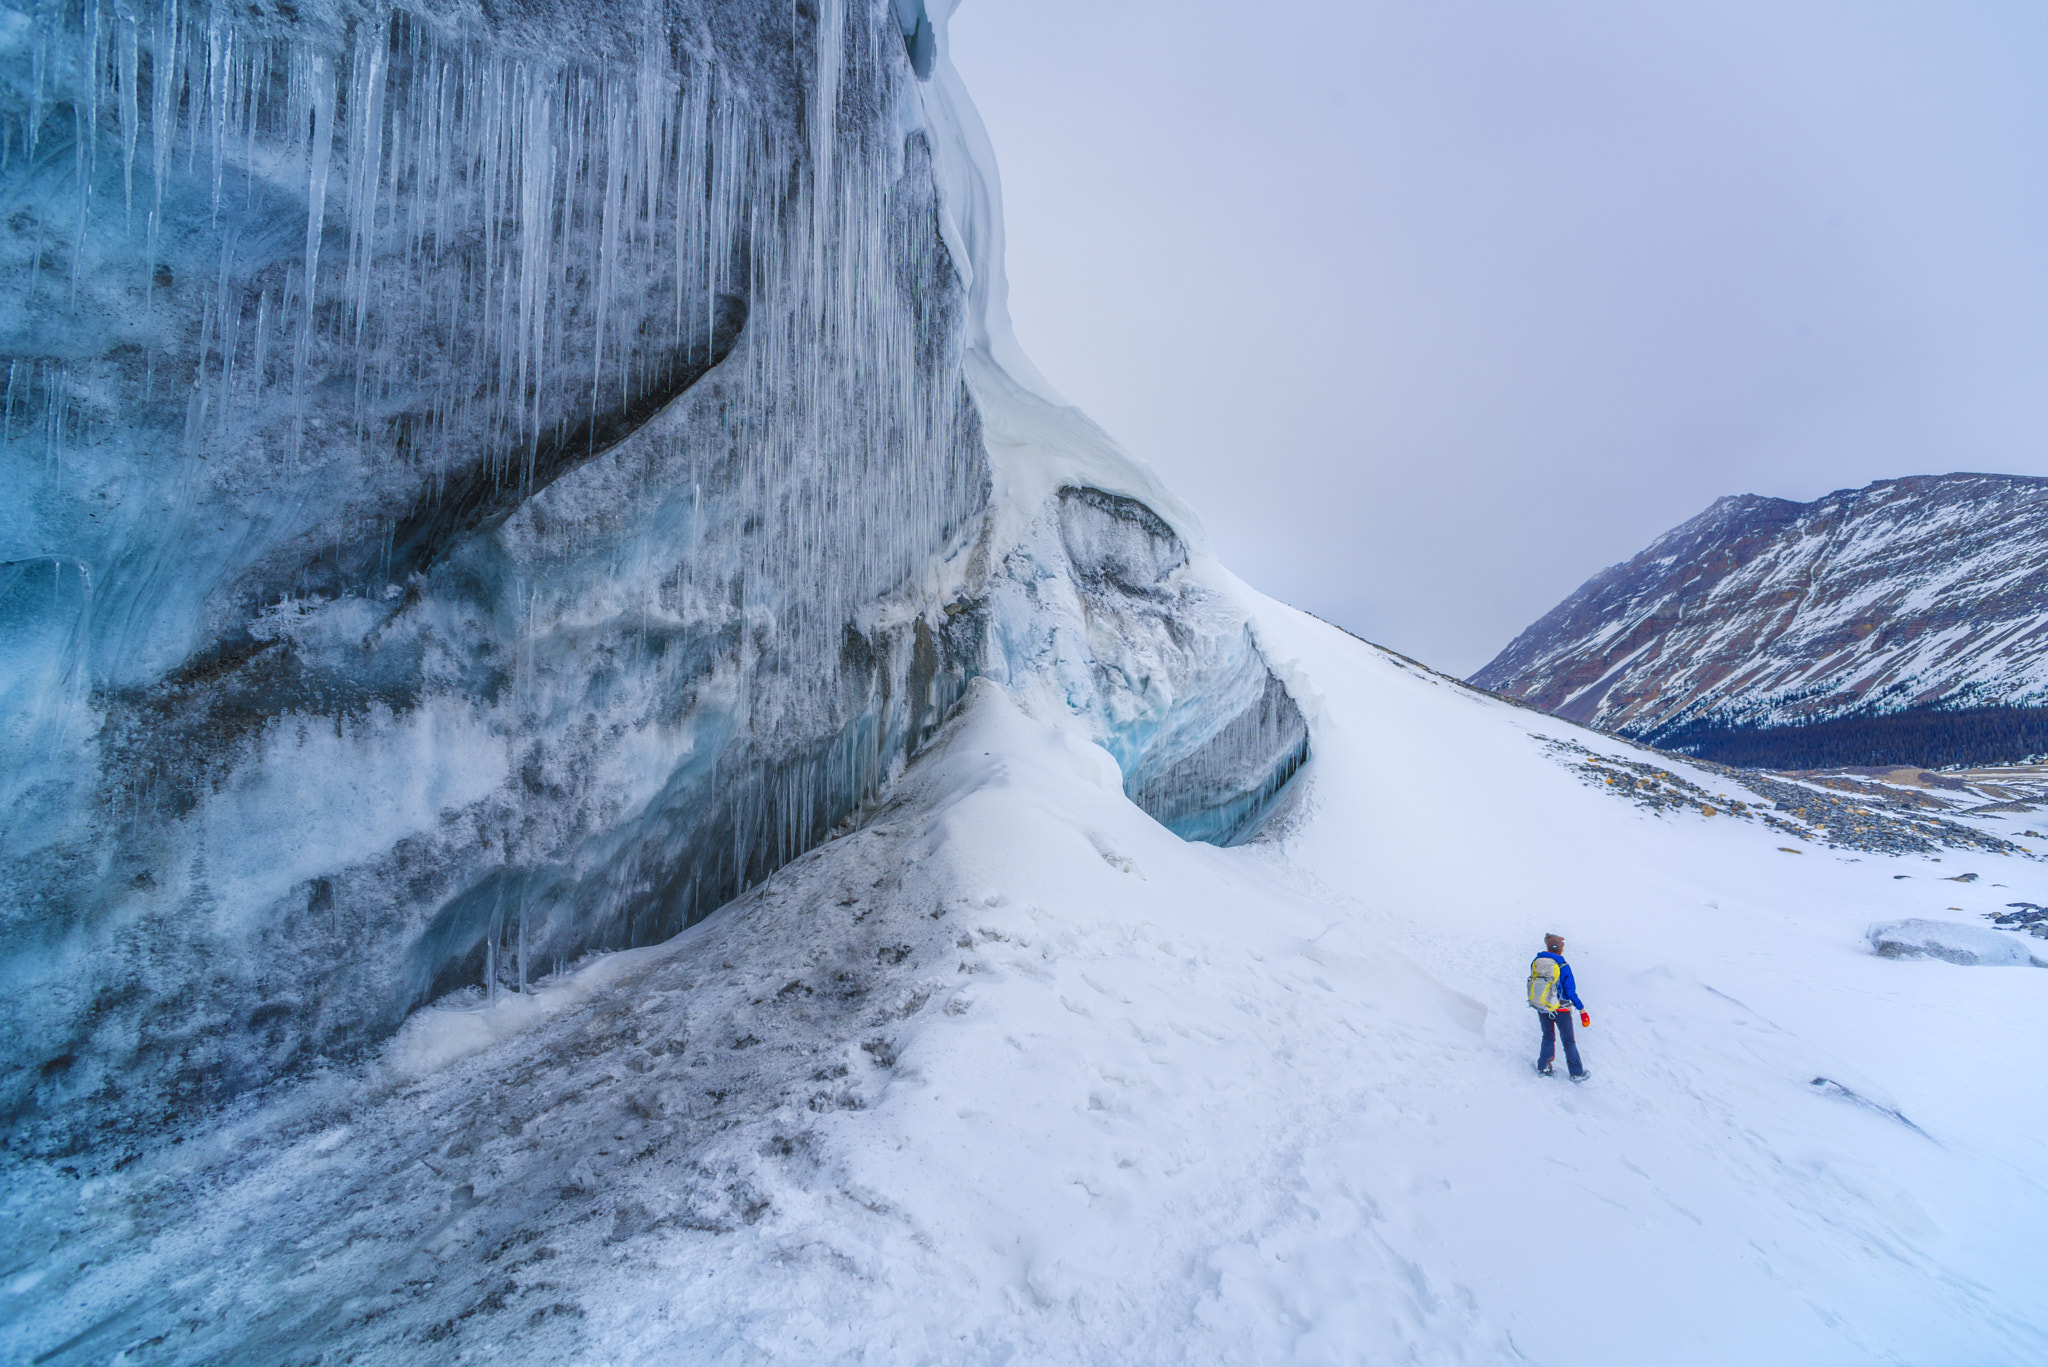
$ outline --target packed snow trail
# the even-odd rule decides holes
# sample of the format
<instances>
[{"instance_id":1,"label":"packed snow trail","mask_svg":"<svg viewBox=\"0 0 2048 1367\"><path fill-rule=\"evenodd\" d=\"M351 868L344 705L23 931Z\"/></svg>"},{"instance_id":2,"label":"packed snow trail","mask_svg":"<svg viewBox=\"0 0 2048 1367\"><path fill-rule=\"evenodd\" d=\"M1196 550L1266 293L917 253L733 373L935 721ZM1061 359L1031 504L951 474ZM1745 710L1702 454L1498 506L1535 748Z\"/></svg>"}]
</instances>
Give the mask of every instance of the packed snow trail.
<instances>
[{"instance_id":1,"label":"packed snow trail","mask_svg":"<svg viewBox=\"0 0 2048 1367\"><path fill-rule=\"evenodd\" d=\"M940 743L863 824L667 945L605 958L524 1006L537 1020L437 1009L415 1019L375 1075L307 1089L220 1132L67 1193L13 1194L16 1225L77 1239L17 1279L6 1357L187 1362L443 1361L1072 1362L2009 1363L2048 1360L2039 1242L2048 1068L1998 1041L2036 1037L2048 1020L2048 973L1876 958L1860 936L1871 917L1926 909L1931 862L1781 854L1772 831L1719 818L1652 816L1580 783L1537 738L1560 724L1458 686L1280 607L1255 604L1266 646L1312 703L1318 755L1282 839L1230 850L1179 841L1127 802L1107 754L983 682ZM1550 929L1564 933L1592 1014L1586 1088L1531 1075L1536 1030L1520 1000L1528 957ZM1989 899L2039 866L1972 857L1981 881L1937 896Z\"/></svg>"}]
</instances>

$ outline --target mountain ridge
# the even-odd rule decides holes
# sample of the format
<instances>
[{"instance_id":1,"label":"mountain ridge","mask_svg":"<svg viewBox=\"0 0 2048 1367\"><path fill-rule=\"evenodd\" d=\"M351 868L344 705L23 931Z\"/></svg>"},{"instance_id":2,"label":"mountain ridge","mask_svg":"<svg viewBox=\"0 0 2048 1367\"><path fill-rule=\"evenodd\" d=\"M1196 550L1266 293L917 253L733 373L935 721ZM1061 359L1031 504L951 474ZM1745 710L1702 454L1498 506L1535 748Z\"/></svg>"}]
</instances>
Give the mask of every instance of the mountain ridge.
<instances>
[{"instance_id":1,"label":"mountain ridge","mask_svg":"<svg viewBox=\"0 0 2048 1367\"><path fill-rule=\"evenodd\" d=\"M1804 502L1753 494L1725 495L1633 556L1591 577L1472 676L1471 682L1572 721L1714 758L1738 740L1748 763L1769 762L1778 735L1858 718L1872 723L1826 748L1820 762L1939 762L1890 750L1902 731L1881 719L1912 716L1925 745L1929 715L1991 711L1995 725L1942 763L2021 757L2048 689L2048 478L1975 472L1885 479Z\"/></svg>"}]
</instances>

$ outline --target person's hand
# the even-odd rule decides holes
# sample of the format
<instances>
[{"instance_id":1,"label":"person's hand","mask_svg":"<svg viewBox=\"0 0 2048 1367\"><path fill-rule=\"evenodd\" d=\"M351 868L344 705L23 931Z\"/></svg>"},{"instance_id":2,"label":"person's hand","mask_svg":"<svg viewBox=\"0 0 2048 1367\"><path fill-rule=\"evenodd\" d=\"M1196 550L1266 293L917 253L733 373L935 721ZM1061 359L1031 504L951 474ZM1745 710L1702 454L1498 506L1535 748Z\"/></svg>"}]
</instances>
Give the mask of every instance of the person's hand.
<instances>
[{"instance_id":1,"label":"person's hand","mask_svg":"<svg viewBox=\"0 0 2048 1367\"><path fill-rule=\"evenodd\" d=\"M1580 1014L1580 1023L1582 1027L1590 1028L1590 1013L1581 1009Z\"/></svg>"}]
</instances>

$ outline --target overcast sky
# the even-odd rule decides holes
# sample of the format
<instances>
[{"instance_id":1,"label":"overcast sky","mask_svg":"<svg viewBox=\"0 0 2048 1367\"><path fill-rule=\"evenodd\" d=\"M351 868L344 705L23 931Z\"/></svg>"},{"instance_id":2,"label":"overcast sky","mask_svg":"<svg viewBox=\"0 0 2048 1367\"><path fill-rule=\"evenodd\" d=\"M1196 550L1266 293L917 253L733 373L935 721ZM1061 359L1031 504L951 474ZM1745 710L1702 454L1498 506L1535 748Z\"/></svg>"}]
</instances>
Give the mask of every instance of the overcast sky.
<instances>
[{"instance_id":1,"label":"overcast sky","mask_svg":"<svg viewBox=\"0 0 2048 1367\"><path fill-rule=\"evenodd\" d=\"M1965 469L2048 475L2048 3L1702 0L1315 0L1268 6L1207 0L965 0L950 22L950 50L987 122L1003 172L1012 310L1020 340L1048 377L1194 504L1227 563L1260 588L1445 670L1469 674L1579 583L1729 492L1806 499L1880 478Z\"/></svg>"}]
</instances>

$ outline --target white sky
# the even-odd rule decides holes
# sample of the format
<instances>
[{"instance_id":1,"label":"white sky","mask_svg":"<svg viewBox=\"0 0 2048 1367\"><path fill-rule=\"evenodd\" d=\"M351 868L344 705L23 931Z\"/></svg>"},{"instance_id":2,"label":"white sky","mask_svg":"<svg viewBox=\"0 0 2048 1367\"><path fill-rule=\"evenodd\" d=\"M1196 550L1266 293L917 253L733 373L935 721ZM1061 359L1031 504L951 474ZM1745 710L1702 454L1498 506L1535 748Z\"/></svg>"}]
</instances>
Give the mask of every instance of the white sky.
<instances>
[{"instance_id":1,"label":"white sky","mask_svg":"<svg viewBox=\"0 0 2048 1367\"><path fill-rule=\"evenodd\" d=\"M1808 498L1882 477L1966 469L2048 475L2048 4L1750 0L1312 0L1269 6L1201 0L966 0L950 22L951 52L987 122L1003 172L1012 309L1020 342L1052 380L1196 506L1225 560L1256 586L1448 671L1468 674L1587 577L1728 492Z\"/></svg>"}]
</instances>

